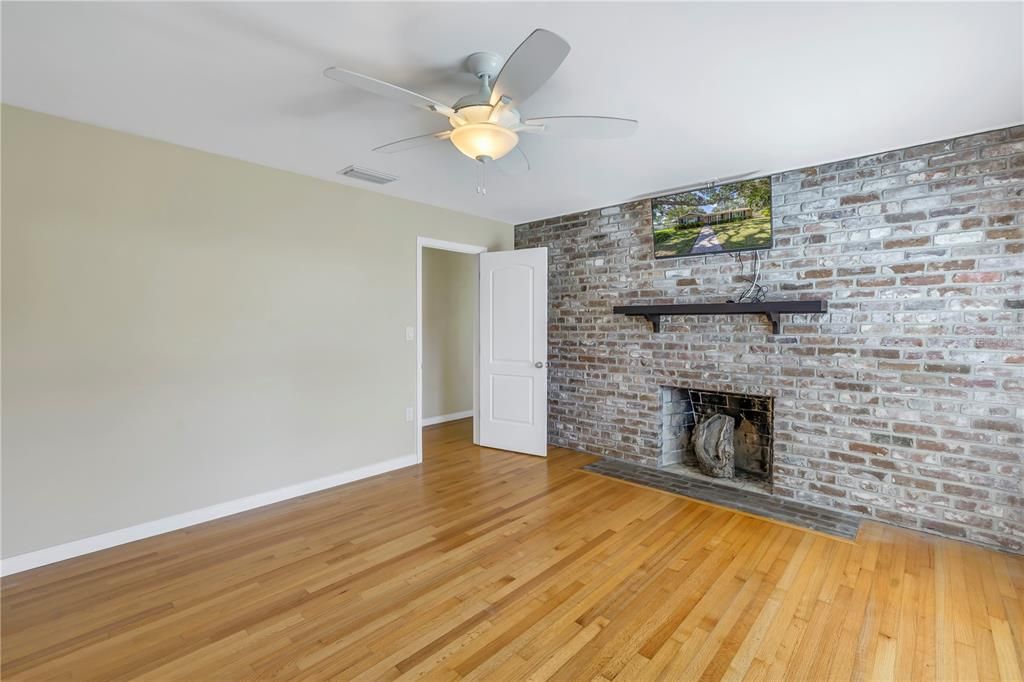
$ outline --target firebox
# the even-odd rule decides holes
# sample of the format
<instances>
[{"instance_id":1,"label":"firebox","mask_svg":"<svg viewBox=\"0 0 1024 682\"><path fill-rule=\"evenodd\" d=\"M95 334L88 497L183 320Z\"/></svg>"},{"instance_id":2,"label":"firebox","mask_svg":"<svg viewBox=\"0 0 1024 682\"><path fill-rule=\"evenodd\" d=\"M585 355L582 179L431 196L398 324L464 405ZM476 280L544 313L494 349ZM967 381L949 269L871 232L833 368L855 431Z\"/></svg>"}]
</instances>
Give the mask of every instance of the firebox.
<instances>
[{"instance_id":1,"label":"firebox","mask_svg":"<svg viewBox=\"0 0 1024 682\"><path fill-rule=\"evenodd\" d=\"M732 393L692 388L662 386L661 391L662 425L661 468L683 469L685 473L698 475L704 478L718 478L724 483L741 487L751 485L763 489L770 489L772 472L773 436L773 397ZM709 468L707 458L710 453L728 457L728 465Z\"/></svg>"}]
</instances>

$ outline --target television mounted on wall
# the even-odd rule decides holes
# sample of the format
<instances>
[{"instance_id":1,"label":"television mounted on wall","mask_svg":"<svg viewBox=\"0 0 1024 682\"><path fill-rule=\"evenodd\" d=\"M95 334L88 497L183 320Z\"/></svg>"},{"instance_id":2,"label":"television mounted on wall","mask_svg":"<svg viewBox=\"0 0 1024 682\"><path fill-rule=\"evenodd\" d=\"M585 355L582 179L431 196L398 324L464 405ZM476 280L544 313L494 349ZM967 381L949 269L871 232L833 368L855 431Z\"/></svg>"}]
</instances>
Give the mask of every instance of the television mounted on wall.
<instances>
[{"instance_id":1,"label":"television mounted on wall","mask_svg":"<svg viewBox=\"0 0 1024 682\"><path fill-rule=\"evenodd\" d=\"M652 199L652 218L656 258L672 258L763 249L770 249L772 242L772 190L770 177L761 177L664 195Z\"/></svg>"}]
</instances>

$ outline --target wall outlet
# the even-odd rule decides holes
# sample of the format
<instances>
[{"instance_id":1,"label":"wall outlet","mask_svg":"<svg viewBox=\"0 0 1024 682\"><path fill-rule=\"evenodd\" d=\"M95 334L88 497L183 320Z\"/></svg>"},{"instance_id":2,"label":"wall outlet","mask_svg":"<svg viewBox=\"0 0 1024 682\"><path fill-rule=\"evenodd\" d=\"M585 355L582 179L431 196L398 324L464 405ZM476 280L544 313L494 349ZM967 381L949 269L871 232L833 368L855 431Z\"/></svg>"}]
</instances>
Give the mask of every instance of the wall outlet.
<instances>
[{"instance_id":1,"label":"wall outlet","mask_svg":"<svg viewBox=\"0 0 1024 682\"><path fill-rule=\"evenodd\" d=\"M406 326L406 341L413 341L415 337L415 328L411 326Z\"/></svg>"},{"instance_id":2,"label":"wall outlet","mask_svg":"<svg viewBox=\"0 0 1024 682\"><path fill-rule=\"evenodd\" d=\"M405 411L405 418L407 422L412 422L414 418L414 409L411 407L407 407Z\"/></svg>"}]
</instances>

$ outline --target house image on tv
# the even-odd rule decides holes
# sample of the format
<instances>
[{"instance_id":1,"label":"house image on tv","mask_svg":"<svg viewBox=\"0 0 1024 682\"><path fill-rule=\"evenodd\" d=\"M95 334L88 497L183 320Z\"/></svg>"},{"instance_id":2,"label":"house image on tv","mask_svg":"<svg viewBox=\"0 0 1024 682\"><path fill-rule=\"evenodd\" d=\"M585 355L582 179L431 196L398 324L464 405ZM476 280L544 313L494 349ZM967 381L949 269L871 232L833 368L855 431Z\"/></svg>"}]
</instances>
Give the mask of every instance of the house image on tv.
<instances>
[{"instance_id":1,"label":"house image on tv","mask_svg":"<svg viewBox=\"0 0 1024 682\"><path fill-rule=\"evenodd\" d=\"M683 227L697 225L710 225L747 219L753 217L753 211L750 207L729 209L707 213L696 211L689 212L677 218L676 223L678 227Z\"/></svg>"}]
</instances>

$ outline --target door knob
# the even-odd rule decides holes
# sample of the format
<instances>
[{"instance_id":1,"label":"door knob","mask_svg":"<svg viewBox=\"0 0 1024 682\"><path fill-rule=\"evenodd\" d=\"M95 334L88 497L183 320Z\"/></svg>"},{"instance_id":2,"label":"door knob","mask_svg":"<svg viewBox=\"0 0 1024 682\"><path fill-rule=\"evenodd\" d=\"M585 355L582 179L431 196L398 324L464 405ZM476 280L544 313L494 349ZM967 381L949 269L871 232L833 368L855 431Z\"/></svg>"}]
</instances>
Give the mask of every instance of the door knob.
<instances>
[{"instance_id":1,"label":"door knob","mask_svg":"<svg viewBox=\"0 0 1024 682\"><path fill-rule=\"evenodd\" d=\"M541 362L542 361L538 361L533 365L537 368L543 368L545 363Z\"/></svg>"}]
</instances>

